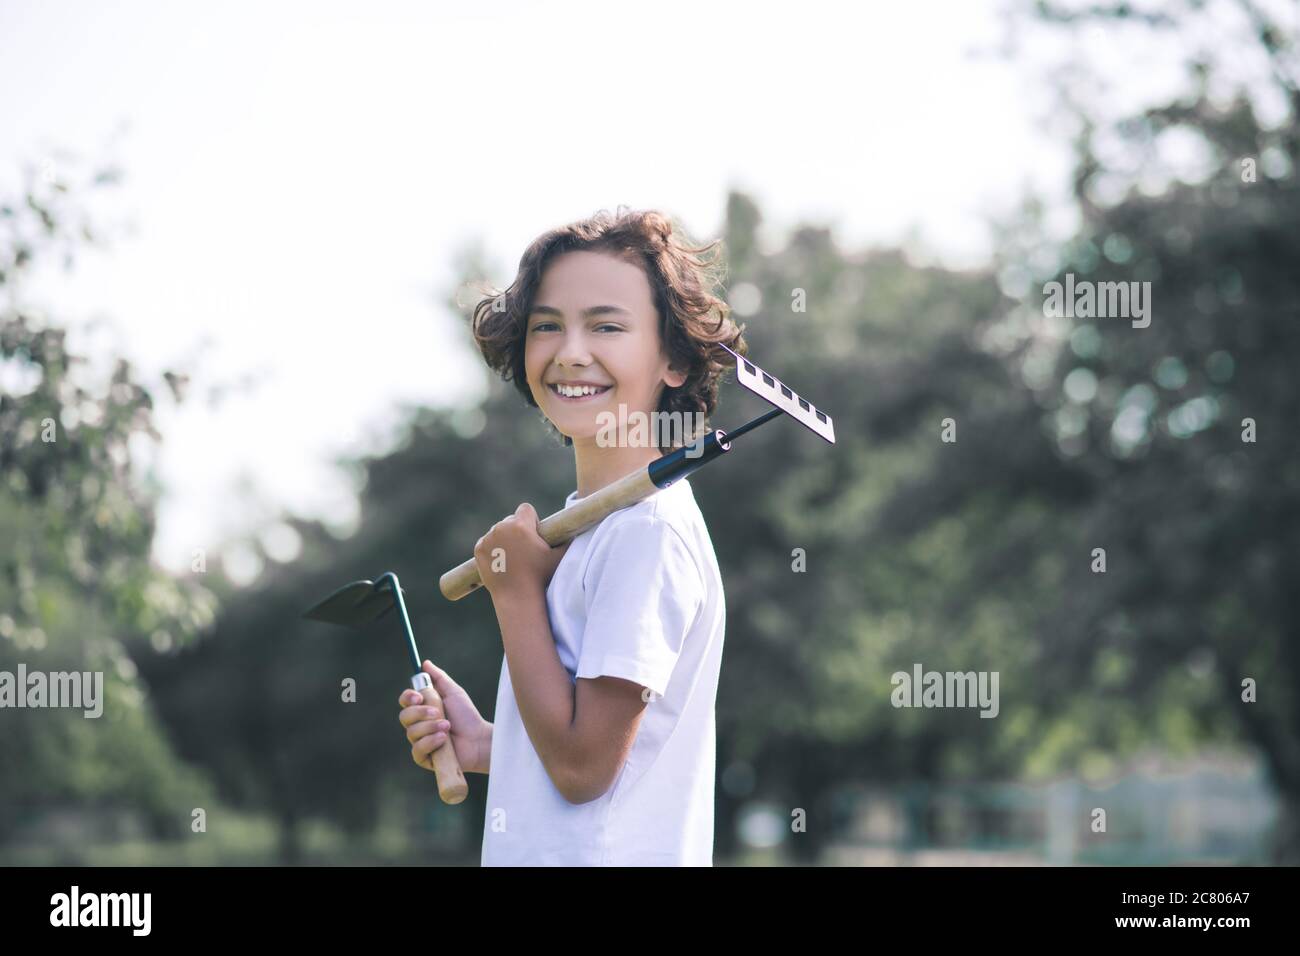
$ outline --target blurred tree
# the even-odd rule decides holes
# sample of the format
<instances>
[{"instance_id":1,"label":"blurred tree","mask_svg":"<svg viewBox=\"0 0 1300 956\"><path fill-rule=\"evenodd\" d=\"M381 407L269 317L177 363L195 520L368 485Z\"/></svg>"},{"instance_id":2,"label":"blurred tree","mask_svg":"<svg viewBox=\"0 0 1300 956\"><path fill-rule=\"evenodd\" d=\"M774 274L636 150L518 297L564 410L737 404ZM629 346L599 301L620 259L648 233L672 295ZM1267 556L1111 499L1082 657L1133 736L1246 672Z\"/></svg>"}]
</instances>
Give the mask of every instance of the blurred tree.
<instances>
[{"instance_id":1,"label":"blurred tree","mask_svg":"<svg viewBox=\"0 0 1300 956\"><path fill-rule=\"evenodd\" d=\"M205 804L211 793L202 779L178 761L156 719L146 686L139 680L129 652L138 644L178 639L211 623L215 612L204 588L172 581L151 567L149 552L154 526L155 489L133 471L133 442L143 436L158 437L150 421L154 398L123 359L117 359L107 383L90 382L83 358L68 352L67 333L27 300L24 280L51 259L72 270L79 250L101 242L80 208L92 189L116 181L114 169L99 170L85 187L71 187L63 178L76 164L28 170L23 196L0 201L0 541L0 669L16 676L20 662L28 672L74 671L103 672L102 717L87 719L79 709L0 709L0 846L14 840L51 810L121 809L141 814L154 834L175 836L188 832L191 808Z\"/></svg>"},{"instance_id":2,"label":"blurred tree","mask_svg":"<svg viewBox=\"0 0 1300 956\"><path fill-rule=\"evenodd\" d=\"M1150 282L1154 314L1146 329L1119 320L1074 320L1052 330L1062 344L1048 379L1032 383L1058 452L1088 486L1072 509L1081 548L1107 547L1108 572L1094 576L1079 559L1065 565L1058 601L1044 624L1067 659L1106 673L1114 693L1129 699L1159 685L1188 684L1177 695L1209 736L1231 730L1259 747L1283 799L1283 821L1275 843L1279 861L1300 860L1300 587L1300 462L1295 445L1300 409L1295 370L1300 366L1300 194L1294 159L1300 154L1300 66L1294 30L1253 3L1171 5L1156 29L1178 29L1190 37L1210 23L1240 22L1245 27L1227 55L1189 54L1190 92L1181 100L1121 121L1114 133L1138 162L1135 170L1098 155L1096 123L1089 121L1080 142L1076 194L1085 222L1058 269L1101 281ZM1205 158L1205 171L1183 172L1163 159L1162 146L1176 139ZM1261 80L1222 102L1240 62L1263 64ZM1268 95L1283 107L1279 123L1262 123L1254 103ZM1125 18L1119 7L1092 11L1082 22ZM1257 684L1254 702L1243 701L1246 680Z\"/></svg>"},{"instance_id":3,"label":"blurred tree","mask_svg":"<svg viewBox=\"0 0 1300 956\"><path fill-rule=\"evenodd\" d=\"M1244 5L1258 48L1234 48L1234 60L1264 59L1287 118L1265 127L1245 94L1225 107L1210 94L1217 72L1209 61L1192 61L1193 88L1185 99L1112 124L1082 111L1074 191L1084 226L1056 257L1029 209L1024 233L1007 244L1001 275L1023 300L1020 306L972 329L971 343L1000 358L1008 372L996 407L972 393L953 403L923 399L919 409L930 421L949 408L964 431L929 471L904 484L881 511L868 542L874 547L909 550L922 541L946 542L961 573L938 589L946 631L964 633L983 616L1035 636L999 652L1005 689L1025 704L1006 711L993 751L1017 755L1031 774L1067 769L1103 776L1144 742L1185 750L1209 740L1245 739L1260 748L1282 797L1285 817L1275 842L1279 860L1300 858L1300 743L1296 737L1300 658L1296 645L1300 468L1295 449L1300 244L1294 226L1300 214L1294 159L1297 154L1297 62L1287 34L1251 5ZM1064 281L1068 273L1077 281L1150 283L1151 323L1143 329L1122 318L1056 318L1045 314L1046 280ZM1130 6L1090 7L1076 14L1042 4L1046 18L1069 25L1129 16ZM908 373L919 396L952 372L940 348ZM1161 158L1175 137L1205 159L1206 169L1181 175ZM1178 27L1202 7L1187 3L1180 13L1168 5L1155 27ZM989 751L951 755L987 769ZM1106 550L1106 573L1093 571L1095 547ZM1259 684L1255 703L1242 701L1247 678Z\"/></svg>"}]
</instances>

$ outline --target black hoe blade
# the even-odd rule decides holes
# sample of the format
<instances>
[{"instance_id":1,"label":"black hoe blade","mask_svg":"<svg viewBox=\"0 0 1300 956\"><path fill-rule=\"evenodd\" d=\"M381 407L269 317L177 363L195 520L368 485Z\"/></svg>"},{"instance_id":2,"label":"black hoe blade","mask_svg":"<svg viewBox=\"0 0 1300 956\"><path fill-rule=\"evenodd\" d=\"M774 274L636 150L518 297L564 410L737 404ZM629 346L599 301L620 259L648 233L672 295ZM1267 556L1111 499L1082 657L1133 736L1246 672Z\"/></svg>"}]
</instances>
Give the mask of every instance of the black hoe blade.
<instances>
[{"instance_id":1,"label":"black hoe blade","mask_svg":"<svg viewBox=\"0 0 1300 956\"><path fill-rule=\"evenodd\" d=\"M386 587L376 591L373 581L361 580L344 585L305 613L304 618L360 629L377 620L396 605L392 590Z\"/></svg>"}]
</instances>

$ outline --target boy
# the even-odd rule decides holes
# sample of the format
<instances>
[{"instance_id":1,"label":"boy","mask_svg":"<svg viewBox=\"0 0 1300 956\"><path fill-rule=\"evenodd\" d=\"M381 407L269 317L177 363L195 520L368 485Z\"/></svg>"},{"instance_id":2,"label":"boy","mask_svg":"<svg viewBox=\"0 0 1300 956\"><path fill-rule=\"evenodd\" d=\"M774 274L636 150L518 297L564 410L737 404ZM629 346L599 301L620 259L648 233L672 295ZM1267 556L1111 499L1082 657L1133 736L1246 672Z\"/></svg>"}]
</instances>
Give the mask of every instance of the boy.
<instances>
[{"instance_id":1,"label":"boy","mask_svg":"<svg viewBox=\"0 0 1300 956\"><path fill-rule=\"evenodd\" d=\"M431 770L430 755L450 737L465 772L489 773L482 865L712 865L715 758L714 707L726 624L723 586L711 540L687 478L615 513L561 547L550 548L537 532L538 513L527 503L492 528L474 548L480 575L492 597L505 649L493 724L483 719L463 689L427 660L424 664L444 702L446 717L420 704L416 691L403 692L401 717L416 763ZM549 232L529 246L511 288L477 304L474 335L488 365L516 386L574 448L578 488L566 498L566 508L663 455L653 428L649 443L608 439L601 422L679 415L689 424L670 444L692 441L716 406L718 380L730 358L719 342L744 355L743 329L729 320L727 306L708 291L717 273L696 254L712 249L683 246L666 216L620 209Z\"/></svg>"}]
</instances>

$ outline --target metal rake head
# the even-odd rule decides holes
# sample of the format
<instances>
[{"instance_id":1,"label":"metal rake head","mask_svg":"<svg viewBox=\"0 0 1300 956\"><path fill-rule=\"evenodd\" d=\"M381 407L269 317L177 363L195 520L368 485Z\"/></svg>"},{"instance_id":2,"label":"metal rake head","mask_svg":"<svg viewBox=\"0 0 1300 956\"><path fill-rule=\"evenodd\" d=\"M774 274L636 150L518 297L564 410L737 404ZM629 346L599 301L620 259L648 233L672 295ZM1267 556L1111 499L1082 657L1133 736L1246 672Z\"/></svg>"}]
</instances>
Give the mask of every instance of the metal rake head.
<instances>
[{"instance_id":1,"label":"metal rake head","mask_svg":"<svg viewBox=\"0 0 1300 956\"><path fill-rule=\"evenodd\" d=\"M727 346L721 345L736 358L736 380L740 384L790 416L830 443L835 444L833 420L825 413L800 396L779 380Z\"/></svg>"}]
</instances>

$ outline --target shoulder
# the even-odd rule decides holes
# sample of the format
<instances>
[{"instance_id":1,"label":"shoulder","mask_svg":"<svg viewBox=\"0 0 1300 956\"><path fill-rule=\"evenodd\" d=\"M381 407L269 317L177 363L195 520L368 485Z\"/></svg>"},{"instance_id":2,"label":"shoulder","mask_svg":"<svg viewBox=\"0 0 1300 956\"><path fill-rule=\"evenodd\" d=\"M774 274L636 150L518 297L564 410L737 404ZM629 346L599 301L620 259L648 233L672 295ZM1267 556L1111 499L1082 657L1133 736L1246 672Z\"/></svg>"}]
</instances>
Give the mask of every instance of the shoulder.
<instances>
[{"instance_id":1,"label":"shoulder","mask_svg":"<svg viewBox=\"0 0 1300 956\"><path fill-rule=\"evenodd\" d=\"M593 549L633 548L689 554L698 571L700 564L696 545L697 539L695 521L703 521L692 497L683 498L683 493L689 496L689 489L673 486L610 516L597 527L593 542Z\"/></svg>"},{"instance_id":2,"label":"shoulder","mask_svg":"<svg viewBox=\"0 0 1300 956\"><path fill-rule=\"evenodd\" d=\"M597 527L592 543L593 551L630 548L658 550L675 549L690 552L689 535L679 522L670 519L641 503L610 516Z\"/></svg>"},{"instance_id":3,"label":"shoulder","mask_svg":"<svg viewBox=\"0 0 1300 956\"><path fill-rule=\"evenodd\" d=\"M591 594L612 587L650 593L664 589L676 594L682 602L704 589L706 579L702 572L703 563L692 544L692 537L674 522L638 505L603 521L592 541L583 575L583 585Z\"/></svg>"}]
</instances>

